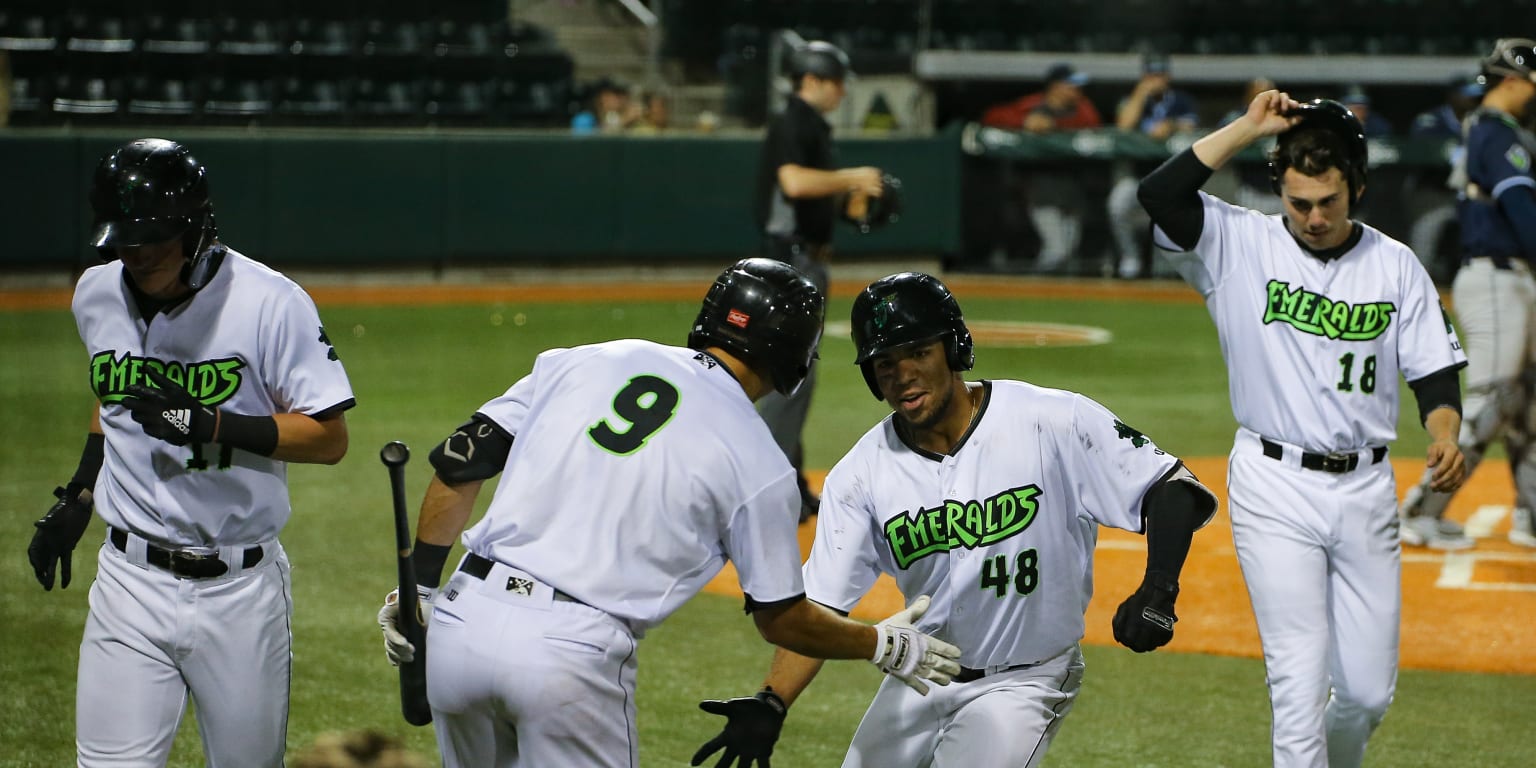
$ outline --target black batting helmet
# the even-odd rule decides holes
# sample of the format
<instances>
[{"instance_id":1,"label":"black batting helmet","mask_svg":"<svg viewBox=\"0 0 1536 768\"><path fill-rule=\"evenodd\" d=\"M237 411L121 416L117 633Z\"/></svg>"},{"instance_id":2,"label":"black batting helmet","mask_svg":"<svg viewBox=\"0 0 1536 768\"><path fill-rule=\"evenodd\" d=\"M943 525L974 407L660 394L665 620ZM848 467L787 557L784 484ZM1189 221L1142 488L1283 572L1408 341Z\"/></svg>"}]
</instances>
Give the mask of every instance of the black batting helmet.
<instances>
[{"instance_id":1,"label":"black batting helmet","mask_svg":"<svg viewBox=\"0 0 1536 768\"><path fill-rule=\"evenodd\" d=\"M797 80L808 74L829 80L844 80L851 69L848 55L841 49L832 43L824 41L813 41L791 52L788 69L791 78Z\"/></svg>"},{"instance_id":2,"label":"black batting helmet","mask_svg":"<svg viewBox=\"0 0 1536 768\"><path fill-rule=\"evenodd\" d=\"M1333 167L1340 169L1349 187L1351 206L1356 200L1366 183L1368 152L1363 126L1350 110L1340 102L1328 99L1313 99L1287 115L1301 117L1300 121L1280 135L1269 157L1270 178L1273 190L1279 195L1285 170L1292 167L1309 175L1318 175Z\"/></svg>"},{"instance_id":3,"label":"black batting helmet","mask_svg":"<svg viewBox=\"0 0 1536 768\"><path fill-rule=\"evenodd\" d=\"M1492 52L1482 60L1483 81L1491 87L1491 76L1501 77L1510 76L1536 82L1536 41L1524 38L1505 38L1497 41Z\"/></svg>"},{"instance_id":4,"label":"black batting helmet","mask_svg":"<svg viewBox=\"0 0 1536 768\"><path fill-rule=\"evenodd\" d=\"M94 219L91 243L105 262L116 258L115 248L161 243L181 237L188 266L183 278L197 291L210 278L222 253L214 253L217 233L205 167L193 157L187 148L175 142L152 137L129 142L104 156L95 170L90 196Z\"/></svg>"},{"instance_id":5,"label":"black batting helmet","mask_svg":"<svg viewBox=\"0 0 1536 768\"><path fill-rule=\"evenodd\" d=\"M916 272L904 272L885 277L870 284L854 301L851 315L852 337L856 350L856 363L860 365L867 384L876 399L882 399L873 371L872 359L891 349L909 344L944 338L947 363L952 371L970 370L974 363L974 344L957 301L946 286L934 276Z\"/></svg>"},{"instance_id":6,"label":"black batting helmet","mask_svg":"<svg viewBox=\"0 0 1536 768\"><path fill-rule=\"evenodd\" d=\"M825 300L820 291L802 274L783 262L761 258L740 260L723 271L708 291L688 338L687 347L695 349L717 346L741 358L749 364L768 373L776 391L787 396L793 393L804 380L817 353L824 318Z\"/></svg>"}]
</instances>

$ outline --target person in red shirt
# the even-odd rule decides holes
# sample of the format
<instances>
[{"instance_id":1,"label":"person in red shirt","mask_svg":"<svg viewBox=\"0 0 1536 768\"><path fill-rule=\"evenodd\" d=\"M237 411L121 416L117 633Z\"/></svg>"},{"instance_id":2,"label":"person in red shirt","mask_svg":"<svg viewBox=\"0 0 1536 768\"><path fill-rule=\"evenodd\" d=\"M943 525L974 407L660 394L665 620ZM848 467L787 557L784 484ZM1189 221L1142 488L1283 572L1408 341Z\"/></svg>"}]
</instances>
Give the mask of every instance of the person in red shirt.
<instances>
[{"instance_id":1,"label":"person in red shirt","mask_svg":"<svg viewBox=\"0 0 1536 768\"><path fill-rule=\"evenodd\" d=\"M1030 164L1024 182L1029 218L1041 241L1035 267L1038 271L1061 271L1078 249L1088 197L1083 188L1080 164ZM982 117L982 123L990 127L1039 133L1097 128L1103 124L1100 114L1081 88L1089 82L1088 76L1066 63L1058 63L1047 70L1044 89L1039 92L989 108Z\"/></svg>"},{"instance_id":2,"label":"person in red shirt","mask_svg":"<svg viewBox=\"0 0 1536 768\"><path fill-rule=\"evenodd\" d=\"M1088 76L1065 63L1059 63L1048 70L1044 89L1036 93L989 108L982 118L983 124L992 127L1041 133L1063 130L1075 130L1100 127L1103 123L1101 116L1091 101L1084 97L1082 87L1089 82Z\"/></svg>"}]
</instances>

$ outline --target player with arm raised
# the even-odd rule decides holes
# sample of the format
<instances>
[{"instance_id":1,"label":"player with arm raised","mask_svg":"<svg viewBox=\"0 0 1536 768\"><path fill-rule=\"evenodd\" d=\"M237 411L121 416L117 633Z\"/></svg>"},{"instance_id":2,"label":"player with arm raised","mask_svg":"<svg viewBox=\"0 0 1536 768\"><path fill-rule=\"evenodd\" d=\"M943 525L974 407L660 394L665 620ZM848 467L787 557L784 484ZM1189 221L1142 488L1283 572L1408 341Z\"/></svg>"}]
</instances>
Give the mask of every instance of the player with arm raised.
<instances>
[{"instance_id":1,"label":"player with arm raised","mask_svg":"<svg viewBox=\"0 0 1536 768\"><path fill-rule=\"evenodd\" d=\"M1365 188L1367 155L1363 130L1343 104L1321 100L1302 104L1273 89L1256 95L1244 116L1203 138L1144 178L1138 196L1155 223L1154 241L1177 259L1183 277L1205 297L1228 369L1232 410L1240 426L1230 457L1228 483L1233 539L1260 631L1272 705L1274 766L1360 766L1369 736L1386 712L1395 688L1401 596L1396 487L1386 448L1396 436L1399 373L1409 381L1431 441L1426 453L1433 487L1448 491L1462 483L1465 462L1455 442L1460 420L1459 370L1466 360L1429 277L1410 249L1349 216ZM1253 142L1278 134L1270 173L1285 210L1275 216L1228 204L1199 190L1211 175Z\"/></svg>"},{"instance_id":2,"label":"player with arm raised","mask_svg":"<svg viewBox=\"0 0 1536 768\"><path fill-rule=\"evenodd\" d=\"M885 671L915 683L924 678L944 685L957 670L958 649L912 628L923 601L872 628L805 600L797 535L799 499L794 472L752 404L770 390L790 395L804 380L821 333L824 299L810 281L785 263L750 258L725 269L709 290L685 348L629 339L543 352L530 373L483 407L431 454L435 474L421 506L413 556L422 586L437 588L450 544L462 531L467 554L439 593L430 595L427 658L428 697L445 766L632 766L638 764L635 699L637 640L699 591L729 559L737 568L748 612L767 641L821 658L870 659ZM379 616L391 659L411 659L415 651L397 631L398 606L388 599ZM464 531L484 480L502 475L484 518Z\"/></svg>"},{"instance_id":3,"label":"player with arm raised","mask_svg":"<svg viewBox=\"0 0 1536 768\"><path fill-rule=\"evenodd\" d=\"M1217 500L1174 458L1085 395L1006 380L967 382L962 375L973 366L973 343L957 302L939 279L911 271L876 280L856 298L851 315L857 359L871 392L895 411L867 433L829 473L813 551L804 567L807 597L838 611L849 612L883 573L892 575L903 594L934 596L917 626L965 649L954 685L930 692L918 681L886 680L858 727L843 765L876 768L1035 766L1079 693L1084 663L1078 646L1092 589L1092 557L1100 524L1147 534L1148 565L1140 588L1122 603L1112 624L1116 639L1139 653L1154 650L1172 640L1179 577L1194 531L1213 516ZM766 766L786 711L821 668L821 662L782 649L775 654L764 689L754 697L704 703L704 709L729 717L723 732L694 755L696 766L717 751Z\"/></svg>"}]
</instances>

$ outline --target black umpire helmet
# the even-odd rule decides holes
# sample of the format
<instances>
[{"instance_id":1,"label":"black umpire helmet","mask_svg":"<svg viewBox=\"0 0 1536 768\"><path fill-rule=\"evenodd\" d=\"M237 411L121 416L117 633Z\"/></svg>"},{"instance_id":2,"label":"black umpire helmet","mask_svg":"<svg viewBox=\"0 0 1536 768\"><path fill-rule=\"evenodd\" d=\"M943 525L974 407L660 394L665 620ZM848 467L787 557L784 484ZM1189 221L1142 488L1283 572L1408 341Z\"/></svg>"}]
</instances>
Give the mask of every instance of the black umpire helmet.
<instances>
[{"instance_id":1,"label":"black umpire helmet","mask_svg":"<svg viewBox=\"0 0 1536 768\"><path fill-rule=\"evenodd\" d=\"M825 300L820 291L802 274L783 262L762 258L740 260L723 271L708 291L688 338L687 347L694 349L716 346L738 356L749 364L768 373L775 390L786 396L795 392L808 374L817 353L824 318Z\"/></svg>"},{"instance_id":2,"label":"black umpire helmet","mask_svg":"<svg viewBox=\"0 0 1536 768\"><path fill-rule=\"evenodd\" d=\"M797 82L805 75L811 74L823 79L840 81L845 79L851 70L849 57L844 51L832 43L824 41L813 41L792 51L788 68L791 79Z\"/></svg>"},{"instance_id":3,"label":"black umpire helmet","mask_svg":"<svg viewBox=\"0 0 1536 768\"><path fill-rule=\"evenodd\" d=\"M1366 183L1368 152L1363 126L1350 110L1340 102L1328 99L1313 99L1292 111L1288 116L1300 116L1301 120L1280 135L1269 157L1270 178L1273 190L1279 195L1285 170L1292 167L1308 175L1318 175L1333 167L1339 168L1349 188L1351 207L1356 202Z\"/></svg>"},{"instance_id":4,"label":"black umpire helmet","mask_svg":"<svg viewBox=\"0 0 1536 768\"><path fill-rule=\"evenodd\" d=\"M1510 76L1536 82L1536 41L1524 38L1505 38L1497 41L1493 50L1482 62L1483 83L1491 87L1495 79Z\"/></svg>"},{"instance_id":5,"label":"black umpire helmet","mask_svg":"<svg viewBox=\"0 0 1536 768\"><path fill-rule=\"evenodd\" d=\"M904 272L885 277L870 284L854 301L851 315L852 337L856 350L856 363L860 365L866 382L876 399L882 399L873 370L872 358L896 347L943 338L947 364L952 371L970 370L974 363L974 344L958 303L945 285L933 276L917 272Z\"/></svg>"},{"instance_id":6,"label":"black umpire helmet","mask_svg":"<svg viewBox=\"0 0 1536 768\"><path fill-rule=\"evenodd\" d=\"M215 246L217 233L205 167L182 144L158 138L143 138L128 143L103 156L95 171L90 196L94 217L91 244L105 262L117 258L115 248L147 245L181 238L187 263L182 278L196 291L209 281L224 252Z\"/></svg>"}]
</instances>

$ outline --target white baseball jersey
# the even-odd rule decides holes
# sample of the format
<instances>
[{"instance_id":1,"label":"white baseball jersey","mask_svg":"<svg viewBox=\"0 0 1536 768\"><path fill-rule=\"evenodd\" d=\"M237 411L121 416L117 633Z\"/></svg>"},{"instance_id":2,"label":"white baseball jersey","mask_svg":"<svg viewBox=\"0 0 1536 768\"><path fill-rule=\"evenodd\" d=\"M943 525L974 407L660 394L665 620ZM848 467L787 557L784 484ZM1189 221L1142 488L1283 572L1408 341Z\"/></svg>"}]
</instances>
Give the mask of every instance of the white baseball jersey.
<instances>
[{"instance_id":1,"label":"white baseball jersey","mask_svg":"<svg viewBox=\"0 0 1536 768\"><path fill-rule=\"evenodd\" d=\"M1216 326L1229 373L1233 413L1241 425L1229 461L1229 507L1234 543L1262 641L1272 707L1272 752L1274 765L1348 768L1362 764L1368 739L1391 702L1396 679L1401 576L1393 466L1377 451L1396 438L1399 372L1411 381L1466 362L1465 356L1427 273L1409 248L1362 224L1360 239L1340 256L1326 261L1309 254L1290 234L1283 215L1266 215L1201 194L1204 227L1192 253L1173 256L1186 279L1203 294ZM1354 452L1355 462L1307 467L1307 453ZM1159 228L1153 233L1160 247L1176 248Z\"/></svg>"},{"instance_id":2,"label":"white baseball jersey","mask_svg":"<svg viewBox=\"0 0 1536 768\"><path fill-rule=\"evenodd\" d=\"M799 499L794 473L750 400L728 369L703 352L637 340L621 340L542 353L527 376L478 411L516 439L486 516L464 534L463 543L472 552L522 570L593 607L625 620L638 631L660 622L700 590L730 559L738 568L742 590L757 603L774 603L803 594L797 534Z\"/></svg>"},{"instance_id":3,"label":"white baseball jersey","mask_svg":"<svg viewBox=\"0 0 1536 768\"><path fill-rule=\"evenodd\" d=\"M1178 461L1096 402L1080 394L1012 381L990 381L979 417L951 455L936 455L905 443L891 415L867 433L830 472L824 485L816 541L804 568L808 598L840 610L850 610L883 572L892 574L905 598L932 595L932 604L917 626L963 648L962 665L977 668L1033 663L1060 656L1080 639L1093 586L1092 567L1098 524L1140 532L1144 492L1176 468Z\"/></svg>"},{"instance_id":4,"label":"white baseball jersey","mask_svg":"<svg viewBox=\"0 0 1536 768\"><path fill-rule=\"evenodd\" d=\"M1344 256L1326 262L1306 255L1286 228L1283 215L1267 215L1229 204L1201 191L1205 225L1192 253L1173 255L1188 281L1203 295L1214 320L1229 373L1230 396L1236 421L1259 434L1316 452L1344 451L1386 445L1395 439L1399 404L1396 377L1399 371L1411 381L1455 365L1464 365L1466 358L1428 274L1409 248L1365 224L1360 242ZM1180 250L1158 228L1153 232L1161 248Z\"/></svg>"},{"instance_id":5,"label":"white baseball jersey","mask_svg":"<svg viewBox=\"0 0 1536 768\"><path fill-rule=\"evenodd\" d=\"M326 335L313 302L297 283L231 249L212 281L192 298L148 320L141 317L124 279L120 260L86 270L77 285L72 308L89 357L90 385L101 403L101 420L106 437L103 467L94 490L96 511L109 526L139 534L164 546L202 547L251 544L274 539L290 515L285 462L215 444L178 447L146 434L120 402L127 385L149 383L143 366L161 367L206 405L244 414L300 413L313 414L350 408L354 397L345 371Z\"/></svg>"}]
</instances>

